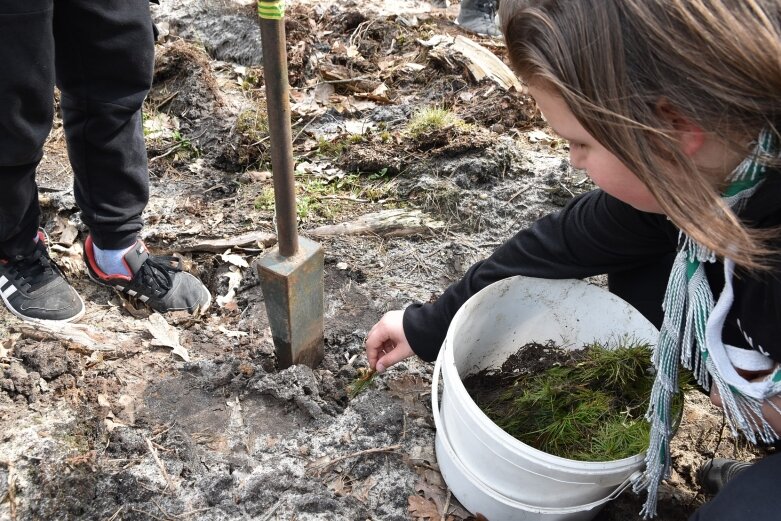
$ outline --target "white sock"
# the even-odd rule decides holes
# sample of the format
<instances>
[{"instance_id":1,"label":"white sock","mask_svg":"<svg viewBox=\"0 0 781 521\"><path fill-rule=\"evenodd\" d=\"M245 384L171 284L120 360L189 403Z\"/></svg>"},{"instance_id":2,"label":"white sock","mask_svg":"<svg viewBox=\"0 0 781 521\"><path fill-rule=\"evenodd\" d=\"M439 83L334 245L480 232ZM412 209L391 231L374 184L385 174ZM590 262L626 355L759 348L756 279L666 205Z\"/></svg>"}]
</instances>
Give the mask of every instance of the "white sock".
<instances>
[{"instance_id":1,"label":"white sock","mask_svg":"<svg viewBox=\"0 0 781 521\"><path fill-rule=\"evenodd\" d=\"M93 248L96 262L99 268L107 275L121 275L133 277L124 261L124 255L136 245L134 244L124 249L115 250L101 249L93 243Z\"/></svg>"}]
</instances>

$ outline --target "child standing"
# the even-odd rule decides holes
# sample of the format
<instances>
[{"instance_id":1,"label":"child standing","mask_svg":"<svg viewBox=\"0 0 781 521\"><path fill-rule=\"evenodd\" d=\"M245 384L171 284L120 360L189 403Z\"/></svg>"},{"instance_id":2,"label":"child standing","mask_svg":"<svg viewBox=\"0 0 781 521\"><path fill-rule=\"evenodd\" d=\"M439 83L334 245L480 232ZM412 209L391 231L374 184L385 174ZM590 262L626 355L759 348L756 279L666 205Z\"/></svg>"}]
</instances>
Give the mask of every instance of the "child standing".
<instances>
[{"instance_id":1,"label":"child standing","mask_svg":"<svg viewBox=\"0 0 781 521\"><path fill-rule=\"evenodd\" d=\"M503 0L499 14L511 62L553 130L569 141L571 166L585 170L599 188L574 200L561 211L543 218L505 243L491 257L474 265L433 304L415 304L402 311L388 312L371 330L365 345L370 365L381 371L414 354L429 362L435 358L453 315L470 296L495 281L515 275L550 278L577 278L607 273L609 289L631 303L661 329L654 357L657 374L648 415L652 430L646 472L634 488L649 491L643 515L655 516L657 486L669 473L670 419L666 413L672 395L677 391L677 361L690 368L718 406L723 406L731 428L755 442L773 442L781 433L781 121L781 2L774 0ZM781 478L781 454L771 455L740 473L690 519L720 521L778 519L777 483Z\"/></svg>"},{"instance_id":2,"label":"child standing","mask_svg":"<svg viewBox=\"0 0 781 521\"><path fill-rule=\"evenodd\" d=\"M85 263L91 280L112 287L158 311L206 311L212 299L208 289L170 257L151 256L139 236L142 226L142 214L149 198L149 176L142 124L142 103L152 84L154 57L153 25L148 0L0 0L0 123L0 298L10 312L23 320L65 323L78 320L85 312L84 302L49 256L44 234L38 232L41 211L35 174L52 124L55 83L60 90L60 105L69 158L74 172L74 197L90 233L85 242Z\"/></svg>"}]
</instances>

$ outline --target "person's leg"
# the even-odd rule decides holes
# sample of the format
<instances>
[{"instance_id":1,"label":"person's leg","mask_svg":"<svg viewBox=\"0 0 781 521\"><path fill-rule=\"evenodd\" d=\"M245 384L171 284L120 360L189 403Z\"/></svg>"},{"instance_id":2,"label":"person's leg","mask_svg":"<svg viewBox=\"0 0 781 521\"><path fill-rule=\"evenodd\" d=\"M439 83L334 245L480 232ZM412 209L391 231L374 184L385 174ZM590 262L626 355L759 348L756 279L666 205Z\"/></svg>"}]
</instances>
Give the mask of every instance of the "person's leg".
<instances>
[{"instance_id":1,"label":"person's leg","mask_svg":"<svg viewBox=\"0 0 781 521\"><path fill-rule=\"evenodd\" d=\"M608 274L608 289L612 293L628 302L645 316L657 328L661 327L663 316L662 304L675 255L671 253L640 268Z\"/></svg>"},{"instance_id":2,"label":"person's leg","mask_svg":"<svg viewBox=\"0 0 781 521\"><path fill-rule=\"evenodd\" d=\"M4 64L0 78L0 298L10 312L23 319L65 322L77 319L84 313L84 305L80 297L64 278L61 271L50 261L44 235L38 233L40 214L35 172L43 153L43 145L51 128L53 112L54 76L54 44L52 32L53 9L51 0L0 0L0 63Z\"/></svg>"},{"instance_id":3,"label":"person's leg","mask_svg":"<svg viewBox=\"0 0 781 521\"><path fill-rule=\"evenodd\" d=\"M141 215L148 201L149 183L146 152L142 127L142 105L151 85L154 60L154 46L152 24L148 0L56 0L54 10L54 33L56 45L56 80L61 92L62 115L69 156L75 175L74 194L95 244L102 249L123 249L133 245L142 226Z\"/></svg>"},{"instance_id":4,"label":"person's leg","mask_svg":"<svg viewBox=\"0 0 781 521\"><path fill-rule=\"evenodd\" d=\"M726 483L724 487L712 500L701 507L690 517L688 521L735 521L756 520L760 521L780 519L779 509L781 502L778 497L778 485L781 480L781 452L766 457L742 471Z\"/></svg>"},{"instance_id":5,"label":"person's leg","mask_svg":"<svg viewBox=\"0 0 781 521\"><path fill-rule=\"evenodd\" d=\"M142 124L142 104L152 84L154 57L153 27L148 0L56 0L54 15L57 84L61 90L63 121L70 159L75 175L75 198L91 234L84 243L85 260L90 278L98 283L113 287L160 312L183 310L193 312L206 309L211 301L211 294L198 279L181 270L181 266L170 258L151 256L137 236L143 225L141 216L149 198L149 178Z\"/></svg>"},{"instance_id":6,"label":"person's leg","mask_svg":"<svg viewBox=\"0 0 781 521\"><path fill-rule=\"evenodd\" d=\"M496 23L497 0L461 0L457 22L458 25L471 32L487 36L496 37L500 37L501 33Z\"/></svg>"},{"instance_id":7,"label":"person's leg","mask_svg":"<svg viewBox=\"0 0 781 521\"><path fill-rule=\"evenodd\" d=\"M35 170L42 157L44 143L52 126L54 79L54 46L52 32L52 0L0 0L0 62L4 65L0 76L0 187L0 258L15 258L32 254L40 215L37 186L35 182Z\"/></svg>"}]
</instances>

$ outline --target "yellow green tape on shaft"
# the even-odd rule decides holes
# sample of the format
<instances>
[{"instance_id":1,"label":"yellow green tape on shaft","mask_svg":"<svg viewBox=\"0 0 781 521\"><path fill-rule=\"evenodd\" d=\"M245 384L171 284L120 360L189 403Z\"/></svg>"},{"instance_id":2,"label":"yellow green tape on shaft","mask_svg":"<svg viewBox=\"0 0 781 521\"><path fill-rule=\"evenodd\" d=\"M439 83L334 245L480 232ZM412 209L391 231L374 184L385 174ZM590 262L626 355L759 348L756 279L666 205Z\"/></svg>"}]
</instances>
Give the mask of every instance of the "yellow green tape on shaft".
<instances>
[{"instance_id":1,"label":"yellow green tape on shaft","mask_svg":"<svg viewBox=\"0 0 781 521\"><path fill-rule=\"evenodd\" d=\"M279 20L284 18L285 5L284 0L273 1L273 2L259 0L257 3L259 16L264 19Z\"/></svg>"}]
</instances>

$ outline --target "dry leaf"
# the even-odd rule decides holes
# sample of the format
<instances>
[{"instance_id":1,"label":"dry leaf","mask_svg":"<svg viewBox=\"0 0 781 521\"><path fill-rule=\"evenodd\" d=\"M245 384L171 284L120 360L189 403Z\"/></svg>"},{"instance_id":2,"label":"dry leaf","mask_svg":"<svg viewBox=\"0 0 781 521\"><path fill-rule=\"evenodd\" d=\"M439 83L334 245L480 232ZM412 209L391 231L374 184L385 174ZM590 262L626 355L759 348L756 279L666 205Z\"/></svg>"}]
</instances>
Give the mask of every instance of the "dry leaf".
<instances>
[{"instance_id":1,"label":"dry leaf","mask_svg":"<svg viewBox=\"0 0 781 521\"><path fill-rule=\"evenodd\" d=\"M327 104L329 101L331 96L335 94L335 89L333 84L326 83L322 83L317 85L314 89L314 96L315 100L322 104Z\"/></svg>"},{"instance_id":2,"label":"dry leaf","mask_svg":"<svg viewBox=\"0 0 781 521\"><path fill-rule=\"evenodd\" d=\"M352 488L347 478L342 475L340 475L326 485L331 490L338 496L342 497L347 495L351 492Z\"/></svg>"},{"instance_id":3,"label":"dry leaf","mask_svg":"<svg viewBox=\"0 0 781 521\"><path fill-rule=\"evenodd\" d=\"M231 254L231 250L227 250L219 256L223 261L242 268L249 268L249 265L245 259L241 256L237 254Z\"/></svg>"},{"instance_id":4,"label":"dry leaf","mask_svg":"<svg viewBox=\"0 0 781 521\"><path fill-rule=\"evenodd\" d=\"M155 346L166 347L172 348L172 354L179 356L184 361L189 362L189 354L185 348L180 343L178 330L169 324L167 322L163 316L158 313L153 313L149 318L148 329L155 339L150 343Z\"/></svg>"},{"instance_id":5,"label":"dry leaf","mask_svg":"<svg viewBox=\"0 0 781 521\"><path fill-rule=\"evenodd\" d=\"M353 489L352 496L363 503L367 503L370 490L377 484L377 480L371 476L369 477Z\"/></svg>"},{"instance_id":6,"label":"dry leaf","mask_svg":"<svg viewBox=\"0 0 781 521\"><path fill-rule=\"evenodd\" d=\"M441 517L440 513L435 503L429 500L416 495L412 495L408 497L409 507L408 505L408 510L415 521L430 520L428 521L436 520L438 521Z\"/></svg>"}]
</instances>

